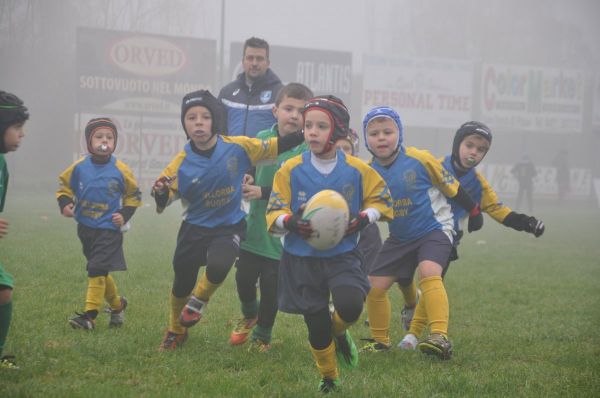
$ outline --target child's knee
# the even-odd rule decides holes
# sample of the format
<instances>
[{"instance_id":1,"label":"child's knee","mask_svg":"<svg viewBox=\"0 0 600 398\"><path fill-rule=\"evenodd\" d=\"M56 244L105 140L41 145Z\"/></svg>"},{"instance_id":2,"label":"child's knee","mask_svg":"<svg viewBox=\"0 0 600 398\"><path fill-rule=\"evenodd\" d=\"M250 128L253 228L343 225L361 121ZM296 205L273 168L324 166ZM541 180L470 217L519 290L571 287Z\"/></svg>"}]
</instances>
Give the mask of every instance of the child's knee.
<instances>
[{"instance_id":1,"label":"child's knee","mask_svg":"<svg viewBox=\"0 0 600 398\"><path fill-rule=\"evenodd\" d=\"M3 305L8 303L12 300L12 296L13 288L6 286L0 286L0 305Z\"/></svg>"}]
</instances>

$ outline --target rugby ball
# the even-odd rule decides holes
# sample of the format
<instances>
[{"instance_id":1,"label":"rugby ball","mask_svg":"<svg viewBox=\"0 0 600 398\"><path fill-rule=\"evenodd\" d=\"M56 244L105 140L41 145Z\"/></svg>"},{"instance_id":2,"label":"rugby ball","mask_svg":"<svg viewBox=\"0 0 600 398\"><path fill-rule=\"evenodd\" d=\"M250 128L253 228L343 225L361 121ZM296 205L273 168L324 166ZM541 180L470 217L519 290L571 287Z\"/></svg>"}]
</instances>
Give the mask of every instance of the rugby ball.
<instances>
[{"instance_id":1,"label":"rugby ball","mask_svg":"<svg viewBox=\"0 0 600 398\"><path fill-rule=\"evenodd\" d=\"M349 220L349 208L347 203L343 196L334 190L322 190L310 198L304 209L302 219L309 220L314 233L307 241L312 247L318 250L327 250L333 248L343 239Z\"/></svg>"}]
</instances>

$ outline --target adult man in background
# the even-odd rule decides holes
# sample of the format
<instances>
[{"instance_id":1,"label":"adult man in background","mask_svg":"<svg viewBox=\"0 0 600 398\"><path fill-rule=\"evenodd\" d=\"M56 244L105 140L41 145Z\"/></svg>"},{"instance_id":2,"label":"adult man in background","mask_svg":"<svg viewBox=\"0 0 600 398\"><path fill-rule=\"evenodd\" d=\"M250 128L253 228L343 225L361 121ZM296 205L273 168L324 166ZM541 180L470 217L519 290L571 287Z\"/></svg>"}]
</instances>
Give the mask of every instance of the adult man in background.
<instances>
[{"instance_id":1,"label":"adult man in background","mask_svg":"<svg viewBox=\"0 0 600 398\"><path fill-rule=\"evenodd\" d=\"M244 43L242 64L244 72L239 74L236 79L221 89L218 97L227 108L227 131L229 135L242 135L254 138L258 132L272 127L276 122L272 110L278 93L282 86L281 79L270 69L269 52L269 44L263 39L252 37Z\"/></svg>"}]
</instances>

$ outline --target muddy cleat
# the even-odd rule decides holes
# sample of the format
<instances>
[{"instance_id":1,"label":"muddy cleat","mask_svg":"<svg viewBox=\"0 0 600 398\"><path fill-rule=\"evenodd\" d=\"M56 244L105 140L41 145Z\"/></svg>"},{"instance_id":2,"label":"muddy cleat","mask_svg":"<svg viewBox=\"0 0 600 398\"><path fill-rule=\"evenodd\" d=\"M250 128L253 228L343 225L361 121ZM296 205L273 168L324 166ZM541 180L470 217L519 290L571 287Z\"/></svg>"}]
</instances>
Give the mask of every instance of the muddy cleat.
<instances>
[{"instance_id":1,"label":"muddy cleat","mask_svg":"<svg viewBox=\"0 0 600 398\"><path fill-rule=\"evenodd\" d=\"M185 306L182 310L179 317L179 321L181 325L187 328L191 327L198 323L202 317L203 312L207 302L201 300L195 296L192 295Z\"/></svg>"},{"instance_id":2,"label":"muddy cleat","mask_svg":"<svg viewBox=\"0 0 600 398\"><path fill-rule=\"evenodd\" d=\"M15 357L11 355L8 355L0 357L0 370L4 369L11 370L20 370L20 367L16 364L15 359Z\"/></svg>"},{"instance_id":3,"label":"muddy cleat","mask_svg":"<svg viewBox=\"0 0 600 398\"><path fill-rule=\"evenodd\" d=\"M323 378L320 382L319 384L318 391L324 394L335 392L339 391L339 382L336 378L335 380L327 378Z\"/></svg>"},{"instance_id":4,"label":"muddy cleat","mask_svg":"<svg viewBox=\"0 0 600 398\"><path fill-rule=\"evenodd\" d=\"M410 334L405 335L403 339L398 343L398 348L409 351L412 350L416 350L418 344L418 340L414 334L408 333Z\"/></svg>"},{"instance_id":5,"label":"muddy cleat","mask_svg":"<svg viewBox=\"0 0 600 398\"><path fill-rule=\"evenodd\" d=\"M169 331L167 331L159 348L159 351L163 352L164 351L171 351L176 349L180 347L184 344L188 337L187 329L184 334L179 334Z\"/></svg>"},{"instance_id":6,"label":"muddy cleat","mask_svg":"<svg viewBox=\"0 0 600 398\"><path fill-rule=\"evenodd\" d=\"M450 360L452 353L452 346L450 341L444 336L437 333L435 333L430 335L427 339L420 343L418 345L419 350L424 353L429 355L433 355L437 356L440 360Z\"/></svg>"},{"instance_id":7,"label":"muddy cleat","mask_svg":"<svg viewBox=\"0 0 600 398\"><path fill-rule=\"evenodd\" d=\"M85 313L77 313L76 311L76 316L70 319L69 318L69 323L73 329L77 329L92 330L95 328L95 320Z\"/></svg>"},{"instance_id":8,"label":"muddy cleat","mask_svg":"<svg viewBox=\"0 0 600 398\"><path fill-rule=\"evenodd\" d=\"M372 352L386 352L390 350L391 348L392 347L372 339L360 339L367 342L361 349L360 351L363 352L367 353Z\"/></svg>"},{"instance_id":9,"label":"muddy cleat","mask_svg":"<svg viewBox=\"0 0 600 398\"><path fill-rule=\"evenodd\" d=\"M243 318L238 321L236 326L232 332L230 336L230 345L239 345L244 344L248 340L249 336L257 322L257 318L253 318L249 319L247 318Z\"/></svg>"},{"instance_id":10,"label":"muddy cleat","mask_svg":"<svg viewBox=\"0 0 600 398\"><path fill-rule=\"evenodd\" d=\"M120 297L121 305L119 309L117 310L113 310L111 309L110 315L109 328L120 327L123 323L125 318L125 314L124 310L125 310L128 304L128 300L124 297Z\"/></svg>"},{"instance_id":11,"label":"muddy cleat","mask_svg":"<svg viewBox=\"0 0 600 398\"><path fill-rule=\"evenodd\" d=\"M252 339L249 344L248 351L249 352L265 353L271 349L271 344L263 342L262 340L258 339Z\"/></svg>"},{"instance_id":12,"label":"muddy cleat","mask_svg":"<svg viewBox=\"0 0 600 398\"><path fill-rule=\"evenodd\" d=\"M341 336L334 336L334 340L335 344L336 354L338 361L342 367L348 369L352 369L357 367L358 363L358 352L355 344L348 330Z\"/></svg>"}]
</instances>

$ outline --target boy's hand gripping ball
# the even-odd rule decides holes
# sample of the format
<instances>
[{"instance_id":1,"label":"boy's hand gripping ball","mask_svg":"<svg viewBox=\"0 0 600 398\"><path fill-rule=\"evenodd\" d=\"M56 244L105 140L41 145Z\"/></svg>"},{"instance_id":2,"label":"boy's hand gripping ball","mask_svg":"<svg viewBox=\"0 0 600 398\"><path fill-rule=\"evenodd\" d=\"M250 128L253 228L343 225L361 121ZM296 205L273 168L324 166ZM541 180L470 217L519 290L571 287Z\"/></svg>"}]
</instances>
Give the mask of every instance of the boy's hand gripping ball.
<instances>
[{"instance_id":1,"label":"boy's hand gripping ball","mask_svg":"<svg viewBox=\"0 0 600 398\"><path fill-rule=\"evenodd\" d=\"M309 221L314 233L306 241L317 250L327 250L333 248L344 238L349 220L349 208L347 203L343 196L334 190L322 190L309 199L304 209L302 219Z\"/></svg>"}]
</instances>

